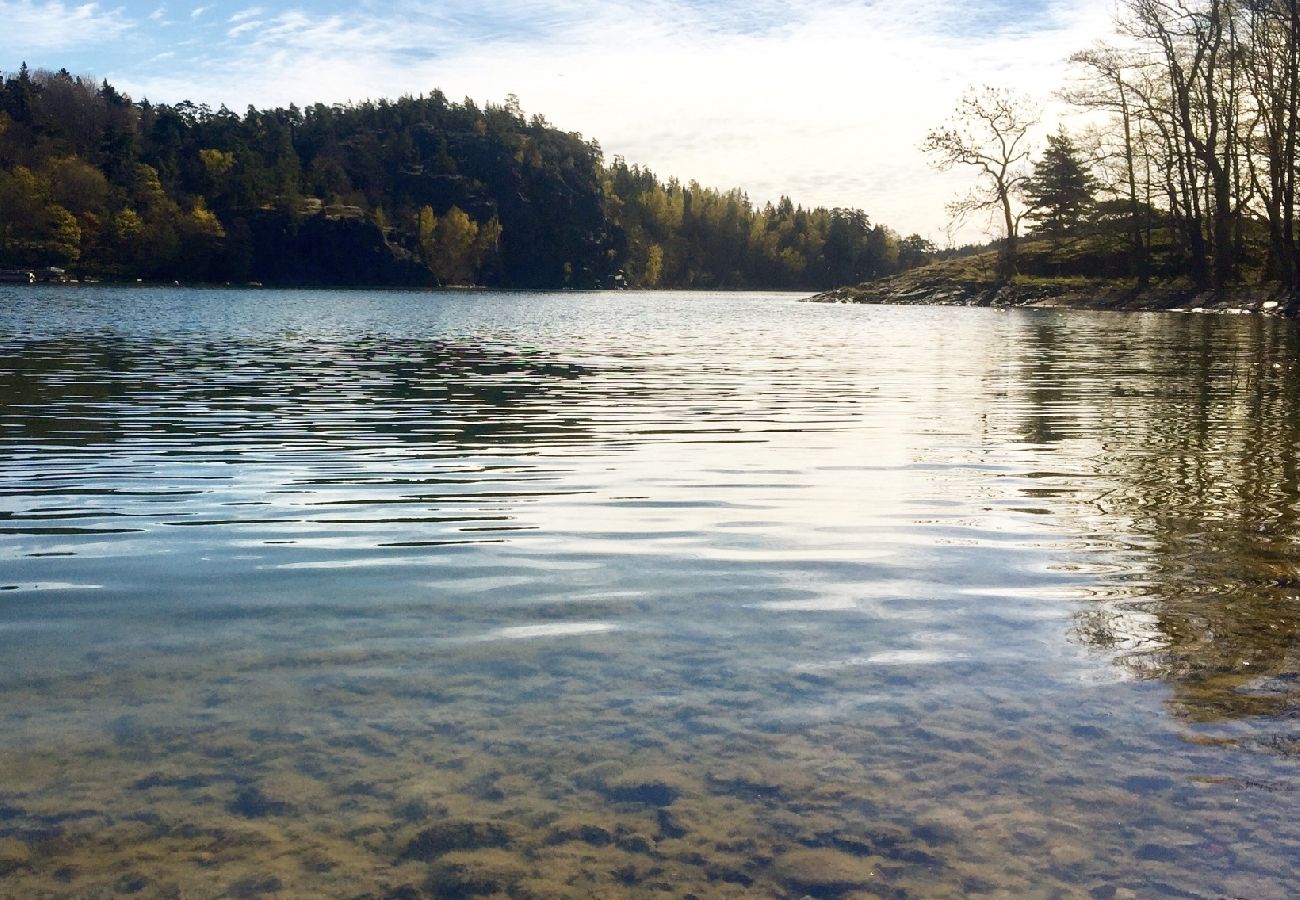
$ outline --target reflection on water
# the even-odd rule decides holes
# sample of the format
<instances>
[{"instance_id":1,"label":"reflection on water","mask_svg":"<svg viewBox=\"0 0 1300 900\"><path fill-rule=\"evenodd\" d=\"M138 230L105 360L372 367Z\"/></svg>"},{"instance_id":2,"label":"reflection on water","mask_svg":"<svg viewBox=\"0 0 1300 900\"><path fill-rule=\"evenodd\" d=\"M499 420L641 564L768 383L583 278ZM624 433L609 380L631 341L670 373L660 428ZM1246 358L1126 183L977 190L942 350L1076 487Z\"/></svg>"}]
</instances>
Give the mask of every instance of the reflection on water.
<instances>
[{"instance_id":1,"label":"reflection on water","mask_svg":"<svg viewBox=\"0 0 1300 900\"><path fill-rule=\"evenodd\" d=\"M1298 675L1300 375L1294 326L1252 319L804 305L784 297L34 290L0 296L0 896L874 896L1287 897L1300 856Z\"/></svg>"},{"instance_id":2,"label":"reflection on water","mask_svg":"<svg viewBox=\"0 0 1300 900\"><path fill-rule=\"evenodd\" d=\"M1043 387L1035 391L1035 416L1025 427L1038 441L1067 443L1072 435L1086 435L1100 450L1086 472L1089 485L1101 486L1093 509L1083 511L1082 539L1113 550L1121 564L1114 579L1100 579L1098 595L1110 595L1079 615L1078 636L1116 652L1118 663L1136 677L1162 679L1173 684L1172 711L1200 723L1252 716L1292 717L1300 710L1300 474L1295 453L1300 444L1300 378L1297 374L1297 330L1253 320L1230 327L1210 318L1137 318L1124 344L1125 357L1103 384L1052 376L1077 372L1080 358L1093 356L1065 340L1069 329L1045 324L1031 331ZM1300 750L1289 737L1272 745L1282 751ZM1070 478L1043 479L1051 490L1070 483Z\"/></svg>"}]
</instances>

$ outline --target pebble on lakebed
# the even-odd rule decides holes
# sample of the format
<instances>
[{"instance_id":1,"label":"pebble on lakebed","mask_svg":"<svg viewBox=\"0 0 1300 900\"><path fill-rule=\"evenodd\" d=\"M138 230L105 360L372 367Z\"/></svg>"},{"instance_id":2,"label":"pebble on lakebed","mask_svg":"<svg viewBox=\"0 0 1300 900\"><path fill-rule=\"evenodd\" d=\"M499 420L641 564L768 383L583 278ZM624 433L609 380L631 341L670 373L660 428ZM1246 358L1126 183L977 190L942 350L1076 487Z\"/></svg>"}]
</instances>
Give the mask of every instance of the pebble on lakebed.
<instances>
[{"instance_id":1,"label":"pebble on lakebed","mask_svg":"<svg viewBox=\"0 0 1300 900\"><path fill-rule=\"evenodd\" d=\"M316 681L293 722L252 727L222 724L197 743L191 731L171 724L176 709L198 709L207 682L132 683L132 696L149 696L128 734L121 727L53 756L0 755L0 869L4 896L112 897L120 884L140 888L135 897L294 896L336 896L350 898L672 896L759 898L935 897L968 895L984 885L1006 893L1088 899L1174 882L1191 862L1223 867L1209 835L1171 825L1173 804L1195 804L1243 827L1234 852L1257 897L1275 896L1291 875L1283 859L1249 850L1257 827L1286 834L1292 821L1242 817L1226 791L1188 789L1186 779L1165 768L1117 773L1095 752L1096 734L1025 727L971 704L952 703L920 720L886 703L865 732L854 720L824 719L793 727L700 729L693 724L702 714L690 664L658 677L680 690L617 705L588 689L622 662L593 652L519 670L517 690L538 695L501 716L497 674L453 672L387 683L375 677ZM990 792L979 773L1012 767L1024 777L1024 790ZM1106 824L1149 818L1153 807L1165 810L1134 841ZM332 712L359 697L373 713L341 727ZM827 675L822 692L857 692L856 672ZM987 705L1032 712L1032 698L998 695ZM553 722L594 722L579 739Z\"/></svg>"}]
</instances>

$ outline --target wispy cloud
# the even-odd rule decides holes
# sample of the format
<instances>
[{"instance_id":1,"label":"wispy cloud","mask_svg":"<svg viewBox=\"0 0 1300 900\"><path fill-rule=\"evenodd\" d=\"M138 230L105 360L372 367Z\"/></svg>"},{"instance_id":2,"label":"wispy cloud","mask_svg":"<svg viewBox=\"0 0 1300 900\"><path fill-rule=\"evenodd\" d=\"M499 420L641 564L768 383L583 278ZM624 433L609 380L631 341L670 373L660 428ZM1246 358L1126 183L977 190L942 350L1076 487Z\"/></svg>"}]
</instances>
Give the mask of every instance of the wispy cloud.
<instances>
[{"instance_id":1,"label":"wispy cloud","mask_svg":"<svg viewBox=\"0 0 1300 900\"><path fill-rule=\"evenodd\" d=\"M104 9L97 3L70 4L59 0L0 0L0 20L6 24L0 36L0 58L7 64L27 57L33 53L71 49L111 38L130 28L130 24L121 11Z\"/></svg>"},{"instance_id":2,"label":"wispy cloud","mask_svg":"<svg viewBox=\"0 0 1300 900\"><path fill-rule=\"evenodd\" d=\"M202 16L213 8L210 4L196 7L191 11L190 15L192 19L196 19Z\"/></svg>"},{"instance_id":3,"label":"wispy cloud","mask_svg":"<svg viewBox=\"0 0 1300 900\"><path fill-rule=\"evenodd\" d=\"M450 96L500 100L512 92L561 127L599 138L606 151L670 174L724 187L742 186L759 202L787 193L806 203L863 207L878 221L943 240L944 204L963 189L962 175L930 171L917 149L927 129L942 122L965 85L983 82L1021 88L1050 105L1050 92L1060 85L1065 57L1107 31L1112 0L969 0L957 14L950 0L809 0L803 4L758 0L517 0L505 5L456 0L439 3L396 0L383 6L365 1L347 14L249 7L228 18L227 42L194 59L192 70L118 76L138 97L261 105L357 100L442 89Z\"/></svg>"}]
</instances>

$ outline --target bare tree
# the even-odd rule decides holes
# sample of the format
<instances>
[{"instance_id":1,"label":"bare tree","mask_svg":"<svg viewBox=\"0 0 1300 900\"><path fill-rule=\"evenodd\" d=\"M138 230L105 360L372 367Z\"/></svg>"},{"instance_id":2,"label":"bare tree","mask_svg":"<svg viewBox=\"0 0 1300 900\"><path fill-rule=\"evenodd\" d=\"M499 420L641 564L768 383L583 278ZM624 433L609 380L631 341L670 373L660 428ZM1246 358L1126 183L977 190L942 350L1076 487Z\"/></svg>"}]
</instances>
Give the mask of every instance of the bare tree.
<instances>
[{"instance_id":1,"label":"bare tree","mask_svg":"<svg viewBox=\"0 0 1300 900\"><path fill-rule=\"evenodd\" d=\"M986 86L969 90L959 99L951 122L930 132L921 146L937 168L945 172L959 165L975 168L978 174L977 185L968 197L953 204L950 208L960 216L980 211L995 211L1001 213L1005 234L998 270L999 277L1009 279L1017 273L1018 233L1022 213L1016 210L1016 197L1029 172L1027 164L1030 156L1029 137L1038 120L1037 110L1026 100L1007 91Z\"/></svg>"},{"instance_id":2,"label":"bare tree","mask_svg":"<svg viewBox=\"0 0 1300 900\"><path fill-rule=\"evenodd\" d=\"M1148 203L1139 192L1138 175L1138 156L1142 137L1139 110L1135 108L1136 92L1132 86L1133 76L1129 73L1135 64L1113 47L1101 45L1089 50L1073 54L1071 61L1089 72L1091 79L1062 94L1067 101L1082 107L1109 111L1115 116L1120 127L1124 190L1129 209L1129 234L1133 268L1139 290L1146 288L1150 280L1150 223L1147 216L1150 188L1147 182Z\"/></svg>"},{"instance_id":3,"label":"bare tree","mask_svg":"<svg viewBox=\"0 0 1300 900\"><path fill-rule=\"evenodd\" d=\"M1300 0L1120 0L1116 26L1125 49L1103 46L1073 55L1082 75L1062 96L1078 105L1111 114L1111 142L1123 151L1124 171L1111 188L1126 196L1131 214L1130 240L1136 261L1147 268L1152 252L1151 230L1141 234L1139 215L1149 230L1154 214L1167 218L1169 245L1179 256L1180 270L1200 285L1220 289L1237 280L1257 249L1249 238L1267 228L1265 278L1291 291L1293 306L1300 307L1300 237L1297 233L1300 196Z\"/></svg>"},{"instance_id":4,"label":"bare tree","mask_svg":"<svg viewBox=\"0 0 1300 900\"><path fill-rule=\"evenodd\" d=\"M1237 63L1234 6L1232 0L1130 0L1130 16L1123 23L1131 36L1154 45L1160 49L1169 84L1174 124L1186 151L1186 162L1200 169L1187 182L1193 193L1194 209L1209 209L1214 286L1222 288L1237 270L1233 225L1238 209L1234 201L1238 106L1236 93ZM1203 281L1208 266L1202 233L1198 230L1192 237L1194 277Z\"/></svg>"},{"instance_id":5,"label":"bare tree","mask_svg":"<svg viewBox=\"0 0 1300 900\"><path fill-rule=\"evenodd\" d=\"M1300 102L1300 18L1296 0L1245 0L1244 11L1243 71L1254 119L1244 144L1252 187L1262 203L1269 228L1270 247L1267 271L1288 286L1296 286L1300 265L1295 239L1296 186L1295 182L1297 133L1300 129L1297 107Z\"/></svg>"}]
</instances>

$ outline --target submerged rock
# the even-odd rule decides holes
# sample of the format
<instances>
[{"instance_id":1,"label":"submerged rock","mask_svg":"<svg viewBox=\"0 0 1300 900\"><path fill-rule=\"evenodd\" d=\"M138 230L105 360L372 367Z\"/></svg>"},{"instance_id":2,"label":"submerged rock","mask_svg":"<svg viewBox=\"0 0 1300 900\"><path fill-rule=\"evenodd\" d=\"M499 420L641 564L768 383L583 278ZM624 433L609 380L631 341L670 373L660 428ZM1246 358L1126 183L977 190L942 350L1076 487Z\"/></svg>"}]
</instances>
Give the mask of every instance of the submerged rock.
<instances>
[{"instance_id":1,"label":"submerged rock","mask_svg":"<svg viewBox=\"0 0 1300 900\"><path fill-rule=\"evenodd\" d=\"M1147 843L1140 846L1135 853L1136 859L1152 862L1173 862L1179 859L1183 854L1176 848L1159 843Z\"/></svg>"},{"instance_id":2,"label":"submerged rock","mask_svg":"<svg viewBox=\"0 0 1300 900\"><path fill-rule=\"evenodd\" d=\"M660 808L657 812L657 821L660 837L674 839L685 837L690 831L689 824L679 815L674 814L670 809Z\"/></svg>"},{"instance_id":3,"label":"submerged rock","mask_svg":"<svg viewBox=\"0 0 1300 900\"><path fill-rule=\"evenodd\" d=\"M684 785L675 771L665 768L640 768L621 771L613 767L592 767L575 778L579 784L595 789L611 802L622 803L636 803L654 807L666 807L674 803L684 790Z\"/></svg>"},{"instance_id":4,"label":"submerged rock","mask_svg":"<svg viewBox=\"0 0 1300 900\"><path fill-rule=\"evenodd\" d=\"M0 878L29 866L31 858L30 847L24 842L16 839L0 838Z\"/></svg>"},{"instance_id":5,"label":"submerged rock","mask_svg":"<svg viewBox=\"0 0 1300 900\"><path fill-rule=\"evenodd\" d=\"M292 806L288 803L273 799L264 794L261 789L256 786L251 786L239 792L235 799L227 806L228 812L246 818L261 818L269 816L286 815L290 814L294 811Z\"/></svg>"},{"instance_id":6,"label":"submerged rock","mask_svg":"<svg viewBox=\"0 0 1300 900\"><path fill-rule=\"evenodd\" d=\"M630 802L662 807L671 805L680 793L679 789L661 781L651 780L624 780L606 786L603 792L608 799L615 802Z\"/></svg>"},{"instance_id":7,"label":"submerged rock","mask_svg":"<svg viewBox=\"0 0 1300 900\"><path fill-rule=\"evenodd\" d=\"M400 856L400 860L431 861L450 852L503 848L511 844L511 836L504 827L494 822L462 819L446 821L423 830L412 839Z\"/></svg>"},{"instance_id":8,"label":"submerged rock","mask_svg":"<svg viewBox=\"0 0 1300 900\"><path fill-rule=\"evenodd\" d=\"M431 874L430 887L436 897L471 897L505 893L529 874L525 866L510 854L500 850L490 849L475 851L454 851L446 854L435 864Z\"/></svg>"},{"instance_id":9,"label":"submerged rock","mask_svg":"<svg viewBox=\"0 0 1300 900\"><path fill-rule=\"evenodd\" d=\"M229 886L229 896L243 900L251 900L280 893L283 888L283 883L278 877L271 875L258 876L254 875L242 879Z\"/></svg>"},{"instance_id":10,"label":"submerged rock","mask_svg":"<svg viewBox=\"0 0 1300 900\"><path fill-rule=\"evenodd\" d=\"M655 839L645 834L621 829L615 838L615 844L621 849L629 853L644 854L653 854L656 850Z\"/></svg>"},{"instance_id":11,"label":"submerged rock","mask_svg":"<svg viewBox=\"0 0 1300 900\"><path fill-rule=\"evenodd\" d=\"M149 879L141 873L132 871L121 875L114 884L114 892L119 895L128 895L140 893L149 885Z\"/></svg>"},{"instance_id":12,"label":"submerged rock","mask_svg":"<svg viewBox=\"0 0 1300 900\"><path fill-rule=\"evenodd\" d=\"M566 821L555 825L546 840L547 845L554 845L572 842L579 842L599 847L607 846L613 842L614 836L611 830L598 824L582 821Z\"/></svg>"}]
</instances>

